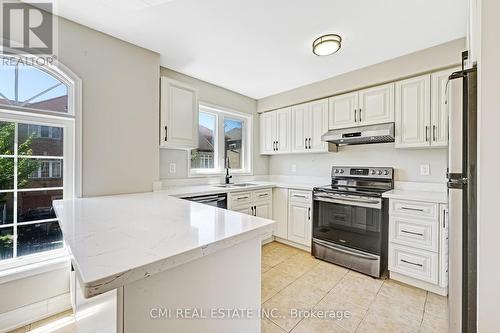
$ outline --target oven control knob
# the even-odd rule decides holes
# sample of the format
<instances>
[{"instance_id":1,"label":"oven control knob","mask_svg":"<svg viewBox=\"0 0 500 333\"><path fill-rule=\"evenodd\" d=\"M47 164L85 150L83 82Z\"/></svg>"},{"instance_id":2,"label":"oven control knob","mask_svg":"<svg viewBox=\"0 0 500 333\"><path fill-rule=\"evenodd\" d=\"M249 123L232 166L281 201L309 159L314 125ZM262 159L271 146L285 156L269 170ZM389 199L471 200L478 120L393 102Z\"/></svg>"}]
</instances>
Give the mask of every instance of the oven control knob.
<instances>
[{"instance_id":1,"label":"oven control knob","mask_svg":"<svg viewBox=\"0 0 500 333\"><path fill-rule=\"evenodd\" d=\"M371 175L375 175L376 171L375 170L371 170L370 173Z\"/></svg>"},{"instance_id":2,"label":"oven control knob","mask_svg":"<svg viewBox=\"0 0 500 333\"><path fill-rule=\"evenodd\" d=\"M343 169L340 169L340 172L341 174L345 172L344 171Z\"/></svg>"},{"instance_id":3,"label":"oven control knob","mask_svg":"<svg viewBox=\"0 0 500 333\"><path fill-rule=\"evenodd\" d=\"M384 175L388 175L389 173L388 169L387 171L386 169L384 172Z\"/></svg>"},{"instance_id":4,"label":"oven control knob","mask_svg":"<svg viewBox=\"0 0 500 333\"><path fill-rule=\"evenodd\" d=\"M382 173L381 169L380 171L379 169L377 172L377 175L381 175Z\"/></svg>"},{"instance_id":5,"label":"oven control knob","mask_svg":"<svg viewBox=\"0 0 500 333\"><path fill-rule=\"evenodd\" d=\"M340 170L336 169L335 168L334 173L339 173L339 171Z\"/></svg>"}]
</instances>

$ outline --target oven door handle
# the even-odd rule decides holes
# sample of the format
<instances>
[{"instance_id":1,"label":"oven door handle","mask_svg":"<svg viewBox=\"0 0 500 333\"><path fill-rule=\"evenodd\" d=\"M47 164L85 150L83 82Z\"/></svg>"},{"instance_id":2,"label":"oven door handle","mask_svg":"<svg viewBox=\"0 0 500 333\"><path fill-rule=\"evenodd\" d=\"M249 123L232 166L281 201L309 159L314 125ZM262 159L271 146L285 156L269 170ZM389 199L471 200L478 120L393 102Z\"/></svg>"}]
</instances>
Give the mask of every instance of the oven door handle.
<instances>
[{"instance_id":1,"label":"oven door handle","mask_svg":"<svg viewBox=\"0 0 500 333\"><path fill-rule=\"evenodd\" d=\"M313 242L330 249L347 254L355 256L361 258L369 260L378 260L379 258L378 256L374 255L367 254L363 252L352 249L347 248L343 246L337 245L317 239L313 239Z\"/></svg>"},{"instance_id":2,"label":"oven door handle","mask_svg":"<svg viewBox=\"0 0 500 333\"><path fill-rule=\"evenodd\" d=\"M314 195L314 200L326 202L331 203L343 203L350 204L348 203L355 204L353 205L359 204L365 207L380 209L381 209L381 201L375 200L368 200L340 198L336 198L319 195L315 194L317 195Z\"/></svg>"}]
</instances>

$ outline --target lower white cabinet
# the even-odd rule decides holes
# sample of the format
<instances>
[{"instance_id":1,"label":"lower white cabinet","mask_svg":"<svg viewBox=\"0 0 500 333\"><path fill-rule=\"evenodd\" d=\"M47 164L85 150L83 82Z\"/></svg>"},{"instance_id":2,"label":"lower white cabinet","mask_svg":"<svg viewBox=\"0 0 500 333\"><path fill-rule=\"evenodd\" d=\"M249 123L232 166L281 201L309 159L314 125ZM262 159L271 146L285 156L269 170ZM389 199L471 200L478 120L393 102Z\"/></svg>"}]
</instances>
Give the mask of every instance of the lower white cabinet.
<instances>
[{"instance_id":1,"label":"lower white cabinet","mask_svg":"<svg viewBox=\"0 0 500 333\"><path fill-rule=\"evenodd\" d=\"M439 203L394 199L390 199L390 206L388 266L392 278L443 295L447 295L448 277L448 237L447 206Z\"/></svg>"},{"instance_id":2,"label":"lower white cabinet","mask_svg":"<svg viewBox=\"0 0 500 333\"><path fill-rule=\"evenodd\" d=\"M306 191L290 190L288 214L288 240L307 246L311 245L312 212L311 191Z\"/></svg>"},{"instance_id":3,"label":"lower white cabinet","mask_svg":"<svg viewBox=\"0 0 500 333\"><path fill-rule=\"evenodd\" d=\"M276 222L273 229L273 235L283 239L287 239L288 235L288 194L289 190L286 188L273 188L273 204L272 217Z\"/></svg>"}]
</instances>

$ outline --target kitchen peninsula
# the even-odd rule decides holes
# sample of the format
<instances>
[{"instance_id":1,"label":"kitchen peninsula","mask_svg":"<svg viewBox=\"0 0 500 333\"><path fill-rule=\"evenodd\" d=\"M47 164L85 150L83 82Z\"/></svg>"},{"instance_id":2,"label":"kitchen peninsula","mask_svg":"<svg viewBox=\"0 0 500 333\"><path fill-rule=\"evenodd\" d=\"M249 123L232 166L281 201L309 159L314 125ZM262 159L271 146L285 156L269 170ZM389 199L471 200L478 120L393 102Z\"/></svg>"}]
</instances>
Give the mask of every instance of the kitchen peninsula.
<instances>
[{"instance_id":1,"label":"kitchen peninsula","mask_svg":"<svg viewBox=\"0 0 500 333\"><path fill-rule=\"evenodd\" d=\"M268 233L272 227L273 221L171 197L166 192L155 192L55 201L54 207L60 222L66 245L70 253L76 278L74 291L78 332L123 332L127 333L144 332L257 332L261 326L258 315L242 320L230 320L209 318L197 320L184 320L178 316L178 311L203 311L207 314L214 309L251 309L258 311L260 307L260 266L262 236Z\"/></svg>"}]
</instances>

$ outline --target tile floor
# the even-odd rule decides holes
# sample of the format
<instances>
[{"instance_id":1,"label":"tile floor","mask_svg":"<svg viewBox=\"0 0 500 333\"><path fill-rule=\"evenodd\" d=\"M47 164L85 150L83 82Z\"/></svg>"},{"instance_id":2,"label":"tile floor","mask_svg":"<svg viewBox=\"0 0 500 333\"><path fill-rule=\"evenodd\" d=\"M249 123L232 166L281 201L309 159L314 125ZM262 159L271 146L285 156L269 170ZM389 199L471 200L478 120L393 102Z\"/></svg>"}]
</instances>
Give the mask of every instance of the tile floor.
<instances>
[{"instance_id":1,"label":"tile floor","mask_svg":"<svg viewBox=\"0 0 500 333\"><path fill-rule=\"evenodd\" d=\"M447 332L447 298L390 280L378 280L338 266L317 260L306 252L275 242L264 245L262 252L262 297L263 309L269 313L272 309L276 309L272 316L262 321L262 333L317 333L322 332L345 333L351 332L368 333L388 333L392 332L405 333L443 333ZM312 318L293 316L289 309L309 309L330 311L335 309L336 318L332 319Z\"/></svg>"},{"instance_id":2,"label":"tile floor","mask_svg":"<svg viewBox=\"0 0 500 333\"><path fill-rule=\"evenodd\" d=\"M272 318L262 320L262 333L282 333L286 332L299 333L347 333L351 332L362 333L447 333L447 298L390 280L377 280L344 268L315 259L307 252L276 242L264 245L262 252L262 302L264 311L274 309ZM297 318L290 315L290 309L309 309L331 311L336 311L338 319ZM61 318L71 316L72 311L67 311L11 332L20 333L29 332ZM338 317L344 313L344 318Z\"/></svg>"}]
</instances>

